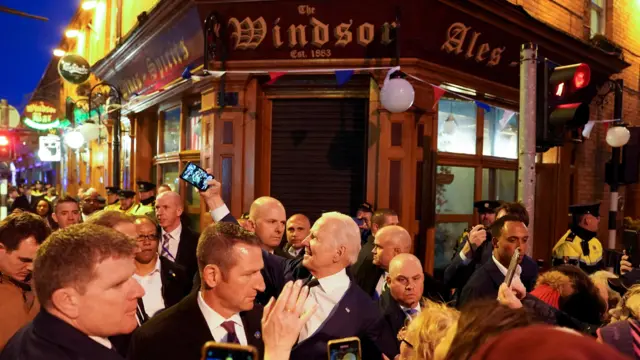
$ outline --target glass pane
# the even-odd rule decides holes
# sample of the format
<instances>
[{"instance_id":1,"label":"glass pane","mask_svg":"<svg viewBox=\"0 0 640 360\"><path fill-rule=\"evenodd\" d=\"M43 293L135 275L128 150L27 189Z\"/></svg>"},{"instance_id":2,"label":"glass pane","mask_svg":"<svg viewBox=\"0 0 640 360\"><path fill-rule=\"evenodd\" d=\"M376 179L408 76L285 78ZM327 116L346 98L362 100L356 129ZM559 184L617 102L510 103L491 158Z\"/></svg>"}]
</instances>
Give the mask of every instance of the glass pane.
<instances>
[{"instance_id":1,"label":"glass pane","mask_svg":"<svg viewBox=\"0 0 640 360\"><path fill-rule=\"evenodd\" d=\"M127 135L121 137L121 183L126 188L128 188L130 183L131 169L131 137Z\"/></svg>"},{"instance_id":2,"label":"glass pane","mask_svg":"<svg viewBox=\"0 0 640 360\"><path fill-rule=\"evenodd\" d=\"M186 145L185 150L202 150L202 134L201 123L202 117L200 114L201 105L198 103L189 108L189 115L186 124L186 138Z\"/></svg>"},{"instance_id":3,"label":"glass pane","mask_svg":"<svg viewBox=\"0 0 640 360\"><path fill-rule=\"evenodd\" d=\"M590 28L591 26L590 32L592 37L597 34L601 32L600 29L600 14L597 10L597 9L592 8L591 10L590 19Z\"/></svg>"},{"instance_id":4,"label":"glass pane","mask_svg":"<svg viewBox=\"0 0 640 360\"><path fill-rule=\"evenodd\" d=\"M193 213L188 215L189 223L189 227L193 230L197 232L200 232L200 213Z\"/></svg>"},{"instance_id":5,"label":"glass pane","mask_svg":"<svg viewBox=\"0 0 640 360\"><path fill-rule=\"evenodd\" d=\"M160 183L165 183L170 185L173 191L178 191L179 187L179 167L178 163L170 163L166 164L159 165L161 166L162 182Z\"/></svg>"},{"instance_id":6,"label":"glass pane","mask_svg":"<svg viewBox=\"0 0 640 360\"><path fill-rule=\"evenodd\" d=\"M434 261L434 269L443 269L450 263L453 256L453 252L457 241L463 232L468 227L468 223L459 223L439 223L436 225L435 238Z\"/></svg>"},{"instance_id":7,"label":"glass pane","mask_svg":"<svg viewBox=\"0 0 640 360\"><path fill-rule=\"evenodd\" d=\"M602 8L603 6L604 8L604 0L592 0L592 3Z\"/></svg>"},{"instance_id":8,"label":"glass pane","mask_svg":"<svg viewBox=\"0 0 640 360\"><path fill-rule=\"evenodd\" d=\"M438 166L436 180L436 214L473 214L474 190L474 168L464 167Z\"/></svg>"},{"instance_id":9,"label":"glass pane","mask_svg":"<svg viewBox=\"0 0 640 360\"><path fill-rule=\"evenodd\" d=\"M439 102L438 125L438 151L455 153L472 154L476 154L476 105L472 102L455 100L451 99L441 99Z\"/></svg>"},{"instance_id":10,"label":"glass pane","mask_svg":"<svg viewBox=\"0 0 640 360\"><path fill-rule=\"evenodd\" d=\"M163 152L174 152L179 151L180 127L180 119L181 109L182 108L178 107L165 112L164 113L163 140Z\"/></svg>"},{"instance_id":11,"label":"glass pane","mask_svg":"<svg viewBox=\"0 0 640 360\"><path fill-rule=\"evenodd\" d=\"M496 107L492 107L491 112L485 112L484 132L483 155L490 156L513 159L518 159L518 117L515 112Z\"/></svg>"},{"instance_id":12,"label":"glass pane","mask_svg":"<svg viewBox=\"0 0 640 360\"><path fill-rule=\"evenodd\" d=\"M186 199L185 199L187 206L192 206L199 207L200 205L200 198L199 193L197 188L189 184L187 184ZM193 162L197 165L200 166L200 162Z\"/></svg>"},{"instance_id":13,"label":"glass pane","mask_svg":"<svg viewBox=\"0 0 640 360\"><path fill-rule=\"evenodd\" d=\"M483 171L483 183L482 200L497 200L511 202L516 201L517 172L515 170L493 169L484 168Z\"/></svg>"}]
</instances>

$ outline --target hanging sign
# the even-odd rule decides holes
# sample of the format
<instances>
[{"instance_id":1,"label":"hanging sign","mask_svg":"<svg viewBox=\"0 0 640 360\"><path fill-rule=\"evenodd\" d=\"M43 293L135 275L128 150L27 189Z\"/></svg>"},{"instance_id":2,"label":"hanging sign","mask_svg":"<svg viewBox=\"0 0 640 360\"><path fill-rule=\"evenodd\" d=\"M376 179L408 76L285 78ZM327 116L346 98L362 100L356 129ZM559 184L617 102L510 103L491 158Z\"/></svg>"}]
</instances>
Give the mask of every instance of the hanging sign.
<instances>
[{"instance_id":1,"label":"hanging sign","mask_svg":"<svg viewBox=\"0 0 640 360\"><path fill-rule=\"evenodd\" d=\"M56 162L61 161L61 141L59 136L53 135L48 135L46 136L41 136L39 139L39 149L38 154L41 161Z\"/></svg>"},{"instance_id":2,"label":"hanging sign","mask_svg":"<svg viewBox=\"0 0 640 360\"><path fill-rule=\"evenodd\" d=\"M28 127L37 130L47 130L58 127L60 123L59 119L57 117L58 110L52 103L40 100L29 103L25 108L23 123Z\"/></svg>"},{"instance_id":3,"label":"hanging sign","mask_svg":"<svg viewBox=\"0 0 640 360\"><path fill-rule=\"evenodd\" d=\"M66 55L61 58L58 65L58 71L61 77L66 81L73 84L81 84L88 80L91 72L89 63L83 57L73 54L69 54L71 55Z\"/></svg>"}]
</instances>

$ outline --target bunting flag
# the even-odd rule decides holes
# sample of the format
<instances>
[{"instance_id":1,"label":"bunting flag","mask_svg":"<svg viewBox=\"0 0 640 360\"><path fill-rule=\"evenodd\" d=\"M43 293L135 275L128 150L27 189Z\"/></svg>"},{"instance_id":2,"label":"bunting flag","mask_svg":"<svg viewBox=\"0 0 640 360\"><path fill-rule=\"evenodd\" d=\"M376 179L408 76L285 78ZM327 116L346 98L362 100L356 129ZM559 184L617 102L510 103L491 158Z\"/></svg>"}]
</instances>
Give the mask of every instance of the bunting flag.
<instances>
[{"instance_id":1,"label":"bunting flag","mask_svg":"<svg viewBox=\"0 0 640 360\"><path fill-rule=\"evenodd\" d=\"M487 112L490 112L491 110L491 106L485 103L478 101L479 100L474 100L474 103L479 107L483 109Z\"/></svg>"},{"instance_id":2,"label":"bunting flag","mask_svg":"<svg viewBox=\"0 0 640 360\"><path fill-rule=\"evenodd\" d=\"M434 97L434 103L432 109L433 110L435 110L436 106L439 102L440 98L446 93L446 90L434 85L431 85L433 89Z\"/></svg>"},{"instance_id":3,"label":"bunting flag","mask_svg":"<svg viewBox=\"0 0 640 360\"><path fill-rule=\"evenodd\" d=\"M337 84L339 87L344 85L345 84L350 80L353 75L355 71L353 70L336 70L335 73Z\"/></svg>"},{"instance_id":4,"label":"bunting flag","mask_svg":"<svg viewBox=\"0 0 640 360\"><path fill-rule=\"evenodd\" d=\"M288 73L286 72L268 72L270 79L267 83L269 85L271 85L275 83L278 79Z\"/></svg>"},{"instance_id":5,"label":"bunting flag","mask_svg":"<svg viewBox=\"0 0 640 360\"><path fill-rule=\"evenodd\" d=\"M504 130L511 119L515 114L515 112L510 110L505 109L503 114L502 118L499 123L500 125L500 130Z\"/></svg>"},{"instance_id":6,"label":"bunting flag","mask_svg":"<svg viewBox=\"0 0 640 360\"><path fill-rule=\"evenodd\" d=\"M591 131L592 131L596 122L594 121L588 121L585 125L582 132L582 136L588 139L590 138ZM605 123L605 127L607 124L608 123Z\"/></svg>"}]
</instances>

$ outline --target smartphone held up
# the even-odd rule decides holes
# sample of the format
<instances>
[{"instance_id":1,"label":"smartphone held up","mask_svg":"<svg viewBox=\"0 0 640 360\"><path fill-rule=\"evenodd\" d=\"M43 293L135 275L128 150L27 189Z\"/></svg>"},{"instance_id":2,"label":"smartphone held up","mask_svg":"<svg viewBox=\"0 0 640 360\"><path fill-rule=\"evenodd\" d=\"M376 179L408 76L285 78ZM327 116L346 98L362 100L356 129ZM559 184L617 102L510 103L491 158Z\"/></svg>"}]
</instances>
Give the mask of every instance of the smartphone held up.
<instances>
[{"instance_id":1,"label":"smartphone held up","mask_svg":"<svg viewBox=\"0 0 640 360\"><path fill-rule=\"evenodd\" d=\"M197 188L201 191L206 191L208 188L208 181L214 179L213 175L207 173L206 171L196 164L192 162L188 162L180 175L180 178L193 186Z\"/></svg>"}]
</instances>

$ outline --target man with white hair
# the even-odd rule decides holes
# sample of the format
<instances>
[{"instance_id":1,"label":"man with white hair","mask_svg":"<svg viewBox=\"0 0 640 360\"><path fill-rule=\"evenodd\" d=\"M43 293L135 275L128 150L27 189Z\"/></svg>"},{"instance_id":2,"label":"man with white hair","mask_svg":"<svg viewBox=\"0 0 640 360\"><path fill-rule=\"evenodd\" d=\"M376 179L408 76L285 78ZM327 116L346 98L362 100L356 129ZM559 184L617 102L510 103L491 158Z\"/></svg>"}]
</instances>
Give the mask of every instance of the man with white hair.
<instances>
[{"instance_id":1,"label":"man with white hair","mask_svg":"<svg viewBox=\"0 0 640 360\"><path fill-rule=\"evenodd\" d=\"M334 339L356 336L360 338L363 352L363 359L381 359L381 353L392 359L399 351L395 339L376 304L358 285L351 281L347 273L347 268L356 262L360 248L360 230L351 217L335 212L325 214L314 224L308 237L304 240L305 254L303 258L284 260L278 262L268 261L275 257L264 252L265 268L263 275L267 289L271 288L276 289L275 297L280 293L286 281L301 279L305 279L305 284L310 287L309 301L304 305L310 307L314 303L318 303L318 309L302 329L297 345L292 348L291 359L318 359L327 357L327 342ZM236 222L224 204L220 194L221 183L210 179L208 191L200 193L207 204L215 221Z\"/></svg>"}]
</instances>

